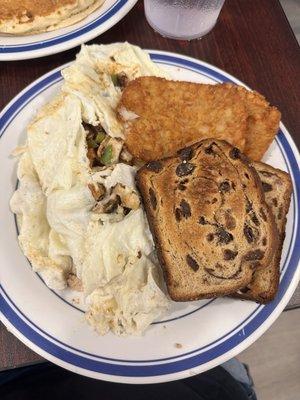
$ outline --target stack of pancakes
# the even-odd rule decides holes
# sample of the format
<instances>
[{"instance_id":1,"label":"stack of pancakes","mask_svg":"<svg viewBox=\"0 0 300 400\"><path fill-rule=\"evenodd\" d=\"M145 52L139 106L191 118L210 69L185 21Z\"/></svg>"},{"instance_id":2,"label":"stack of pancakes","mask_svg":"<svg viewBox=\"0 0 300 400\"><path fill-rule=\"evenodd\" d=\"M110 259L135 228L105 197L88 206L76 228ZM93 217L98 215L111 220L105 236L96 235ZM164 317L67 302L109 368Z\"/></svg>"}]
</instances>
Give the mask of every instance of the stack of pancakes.
<instances>
[{"instance_id":1,"label":"stack of pancakes","mask_svg":"<svg viewBox=\"0 0 300 400\"><path fill-rule=\"evenodd\" d=\"M71 25L81 20L90 14L102 5L105 0L0 0L0 33L19 35L33 34L57 29Z\"/></svg>"}]
</instances>

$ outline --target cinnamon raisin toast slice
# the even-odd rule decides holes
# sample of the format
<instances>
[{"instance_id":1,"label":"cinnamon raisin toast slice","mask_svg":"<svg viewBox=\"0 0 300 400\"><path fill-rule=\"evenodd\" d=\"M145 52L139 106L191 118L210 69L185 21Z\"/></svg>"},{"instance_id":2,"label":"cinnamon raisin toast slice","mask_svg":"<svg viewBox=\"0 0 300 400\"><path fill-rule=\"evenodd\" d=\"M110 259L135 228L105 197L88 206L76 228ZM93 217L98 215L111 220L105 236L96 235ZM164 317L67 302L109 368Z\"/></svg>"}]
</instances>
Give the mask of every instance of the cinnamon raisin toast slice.
<instances>
[{"instance_id":1,"label":"cinnamon raisin toast slice","mask_svg":"<svg viewBox=\"0 0 300 400\"><path fill-rule=\"evenodd\" d=\"M136 178L156 247L160 263L163 268L170 297L176 301L186 301L220 296L235 292L237 288L245 287L251 281L254 268L266 266L271 260L276 244L277 233L274 218L265 202L262 187L257 173L240 151L226 142L212 139L206 139L179 151L177 155L148 163L139 170Z\"/></svg>"},{"instance_id":2,"label":"cinnamon raisin toast slice","mask_svg":"<svg viewBox=\"0 0 300 400\"><path fill-rule=\"evenodd\" d=\"M283 244L285 238L286 216L289 209L292 190L292 184L290 176L285 172L274 168L269 165L258 162L253 164L261 179L266 201L271 209L274 216L279 234L279 239L278 248L267 268L259 269L254 272L253 278L249 285L239 291L237 296L242 298L256 301L263 304L273 300L275 298L279 285L281 256Z\"/></svg>"}]
</instances>

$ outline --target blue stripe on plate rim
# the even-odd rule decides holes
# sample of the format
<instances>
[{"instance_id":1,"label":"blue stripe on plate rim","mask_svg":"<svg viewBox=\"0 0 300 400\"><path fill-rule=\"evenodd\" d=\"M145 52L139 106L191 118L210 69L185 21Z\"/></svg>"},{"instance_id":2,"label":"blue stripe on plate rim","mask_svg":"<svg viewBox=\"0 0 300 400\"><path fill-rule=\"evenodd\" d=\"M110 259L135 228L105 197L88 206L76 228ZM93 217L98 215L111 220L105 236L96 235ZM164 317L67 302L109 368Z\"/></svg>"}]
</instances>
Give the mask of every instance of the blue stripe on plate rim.
<instances>
[{"instance_id":1,"label":"blue stripe on plate rim","mask_svg":"<svg viewBox=\"0 0 300 400\"><path fill-rule=\"evenodd\" d=\"M87 24L79 28L72 30L71 32L60 35L53 38L40 41L37 41L24 44L4 45L0 45L0 54L5 54L21 52L26 52L33 51L45 48L56 45L73 40L91 31L107 21L114 16L124 7L133 0L117 0L111 7L102 14Z\"/></svg>"},{"instance_id":2,"label":"blue stripe on plate rim","mask_svg":"<svg viewBox=\"0 0 300 400\"><path fill-rule=\"evenodd\" d=\"M173 374L195 368L212 361L234 349L253 334L271 316L282 301L296 272L300 256L300 249L291 246L300 240L300 234L299 213L297 207L297 200L300 195L300 188L294 184L300 179L299 167L294 153L288 140L281 130L276 139L284 156L289 171L293 179L294 187L294 193L293 200L295 216L294 221L293 234L282 277L278 294L275 300L267 306L258 306L247 319L252 318L250 322L245 321L233 330L209 345L185 354L158 360L117 360L100 357L80 351L64 344L48 335L26 318L5 292L1 285L0 309L3 316L3 320L14 326L21 339L27 339L28 345L32 344L46 354L52 355L57 362L62 361L67 363L66 367L78 367L84 370L113 376L142 378L169 374ZM4 132L7 126L17 113L36 95L50 85L59 81L61 67L45 76L25 89L16 99L11 102L3 112L0 121L0 137ZM206 75L218 81L232 82L242 84L242 83L228 74L212 66L187 57L166 53L152 51L150 55L154 61L181 66ZM281 309L286 305L281 303ZM114 365L110 362L120 362Z\"/></svg>"}]
</instances>

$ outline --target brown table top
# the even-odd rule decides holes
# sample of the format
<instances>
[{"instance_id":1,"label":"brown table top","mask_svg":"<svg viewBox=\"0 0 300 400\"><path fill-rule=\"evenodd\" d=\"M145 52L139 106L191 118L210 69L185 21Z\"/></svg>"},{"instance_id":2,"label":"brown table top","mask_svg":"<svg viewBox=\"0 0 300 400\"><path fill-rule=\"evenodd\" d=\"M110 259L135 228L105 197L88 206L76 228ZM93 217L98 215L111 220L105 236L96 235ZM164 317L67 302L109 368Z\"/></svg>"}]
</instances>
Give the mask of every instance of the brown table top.
<instances>
[{"instance_id":1,"label":"brown table top","mask_svg":"<svg viewBox=\"0 0 300 400\"><path fill-rule=\"evenodd\" d=\"M282 113L282 120L292 135L299 148L300 146L300 121L299 117L300 101L300 57L299 46L278 0L234 0L226 1L218 22L213 31L202 39L189 42L172 40L161 37L150 28L145 20L142 0L134 8L125 18L109 31L95 39L90 43L108 43L126 40L145 48L171 51L195 57L212 64L230 73L266 96L269 101L280 109ZM52 69L74 59L79 47L66 52L43 58L25 61L9 62L0 62L0 110L4 107L17 93L34 80ZM40 361L42 358L31 351L14 337L0 323L0 370L5 368L16 367ZM288 306L300 306L300 288Z\"/></svg>"}]
</instances>

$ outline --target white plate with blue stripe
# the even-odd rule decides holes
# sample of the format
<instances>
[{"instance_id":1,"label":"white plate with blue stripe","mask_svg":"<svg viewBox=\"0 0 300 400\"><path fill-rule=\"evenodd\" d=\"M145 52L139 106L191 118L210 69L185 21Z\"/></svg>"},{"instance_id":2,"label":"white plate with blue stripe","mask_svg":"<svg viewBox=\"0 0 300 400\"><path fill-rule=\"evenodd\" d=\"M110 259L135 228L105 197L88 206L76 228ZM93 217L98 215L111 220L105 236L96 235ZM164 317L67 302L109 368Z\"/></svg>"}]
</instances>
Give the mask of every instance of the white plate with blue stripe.
<instances>
[{"instance_id":1,"label":"white plate with blue stripe","mask_svg":"<svg viewBox=\"0 0 300 400\"><path fill-rule=\"evenodd\" d=\"M9 155L16 146L24 141L26 126L38 109L57 93L62 83L61 67L45 75L21 92L0 114L0 153L1 171L0 186L2 190L0 201L1 220L0 263L0 317L7 328L29 347L47 359L74 372L94 378L125 383L156 383L188 377L211 368L237 355L261 336L271 325L284 309L298 284L300 275L299 258L300 227L299 220L300 174L299 170L300 160L296 147L285 127L281 124L279 133L265 156L265 161L290 173L293 181L294 190L289 213L281 266L281 276L279 292L275 300L266 306L250 302L227 298L186 303L173 303L172 308L163 319L152 324L142 337L119 338L111 334L102 337L97 335L85 322L80 300L70 291L52 292L34 272L18 246L15 219L9 208L9 200L17 184L16 163ZM206 63L180 55L157 51L150 51L151 58L169 72L173 78L208 83L225 82L242 83L228 74Z\"/></svg>"},{"instance_id":2,"label":"white plate with blue stripe","mask_svg":"<svg viewBox=\"0 0 300 400\"><path fill-rule=\"evenodd\" d=\"M0 61L10 61L36 58L58 53L67 50L84 43L100 35L118 23L132 8L136 4L137 0L105 0L104 4L87 17L75 24L64 28L39 34L20 36L4 35L0 33Z\"/></svg>"}]
</instances>

